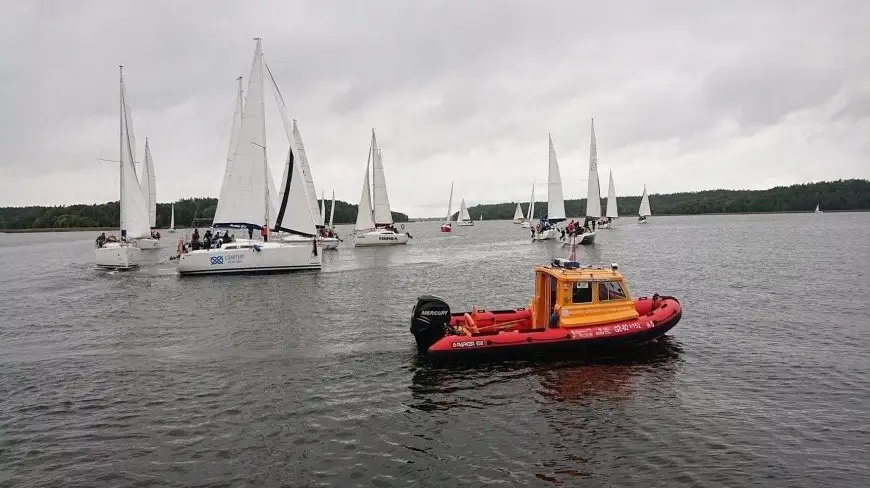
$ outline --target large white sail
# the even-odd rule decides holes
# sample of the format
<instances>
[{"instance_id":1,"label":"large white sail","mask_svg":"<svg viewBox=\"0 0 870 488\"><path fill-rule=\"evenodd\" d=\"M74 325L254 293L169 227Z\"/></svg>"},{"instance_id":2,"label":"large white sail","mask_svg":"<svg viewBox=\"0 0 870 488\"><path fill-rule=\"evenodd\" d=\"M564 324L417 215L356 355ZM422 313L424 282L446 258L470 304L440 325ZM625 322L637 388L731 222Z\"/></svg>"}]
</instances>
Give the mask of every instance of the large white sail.
<instances>
[{"instance_id":1,"label":"large white sail","mask_svg":"<svg viewBox=\"0 0 870 488\"><path fill-rule=\"evenodd\" d=\"M535 187L535 183L533 182L532 186L532 190L530 200L527 217L526 217L528 221L532 221L534 214L534 208L535 200L534 195Z\"/></svg>"},{"instance_id":2,"label":"large white sail","mask_svg":"<svg viewBox=\"0 0 870 488\"><path fill-rule=\"evenodd\" d=\"M261 40L257 37L251 72L248 83L248 94L242 112L228 180L224 182L214 222L218 227L233 224L260 227L265 224L272 226L276 218L275 203L275 195L266 153L264 82L264 65L261 44Z\"/></svg>"},{"instance_id":3,"label":"large white sail","mask_svg":"<svg viewBox=\"0 0 870 488\"><path fill-rule=\"evenodd\" d=\"M372 129L372 175L373 179L372 183L373 199L374 222L378 225L388 225L393 223L392 215L388 197L384 171L381 151L378 147L374 129Z\"/></svg>"},{"instance_id":4,"label":"large white sail","mask_svg":"<svg viewBox=\"0 0 870 488\"><path fill-rule=\"evenodd\" d=\"M515 211L513 219L515 221L519 221L523 219L524 217L522 209L520 204L518 201Z\"/></svg>"},{"instance_id":5,"label":"large white sail","mask_svg":"<svg viewBox=\"0 0 870 488\"><path fill-rule=\"evenodd\" d=\"M638 215L642 217L646 217L651 215L651 211L650 206L646 185L644 185L643 193L638 213Z\"/></svg>"},{"instance_id":6,"label":"large white sail","mask_svg":"<svg viewBox=\"0 0 870 488\"><path fill-rule=\"evenodd\" d=\"M375 228L371 203L370 181L369 177L370 165L373 151L370 147L369 156L367 162L366 169L358 210L355 228L358 231L367 231Z\"/></svg>"},{"instance_id":7,"label":"large white sail","mask_svg":"<svg viewBox=\"0 0 870 488\"><path fill-rule=\"evenodd\" d=\"M591 129L590 157L589 164L587 194L587 208L586 217L601 218L600 191L597 162L597 148L594 127L594 120L593 118Z\"/></svg>"},{"instance_id":8,"label":"large white sail","mask_svg":"<svg viewBox=\"0 0 870 488\"><path fill-rule=\"evenodd\" d=\"M296 142L298 155L301 162L300 169L303 175L307 196L309 200L308 206L314 211L317 207L317 199L316 192L310 167L306 152L301 135L299 131L297 121L293 118L292 126L293 136ZM322 215L318 216L315 212L315 218L319 219L314 223L319 227L324 225ZM277 90L277 84L274 88Z\"/></svg>"},{"instance_id":9,"label":"large white sail","mask_svg":"<svg viewBox=\"0 0 870 488\"><path fill-rule=\"evenodd\" d=\"M451 182L450 197L449 195L448 206L447 211L446 222L452 222L452 198L454 186L454 182Z\"/></svg>"},{"instance_id":10,"label":"large white sail","mask_svg":"<svg viewBox=\"0 0 870 488\"><path fill-rule=\"evenodd\" d=\"M612 169L609 173L609 186L608 191L606 211L605 216L609 218L618 218L618 213L615 188L612 172Z\"/></svg>"},{"instance_id":11,"label":"large white sail","mask_svg":"<svg viewBox=\"0 0 870 488\"><path fill-rule=\"evenodd\" d=\"M174 207L174 203L172 203L171 208L171 213L170 230L175 230L175 222Z\"/></svg>"},{"instance_id":12,"label":"large white sail","mask_svg":"<svg viewBox=\"0 0 870 488\"><path fill-rule=\"evenodd\" d=\"M547 217L552 222L559 222L566 219L561 178L556 153L553 144L552 139L548 134L549 144L549 157L548 180L548 200Z\"/></svg>"},{"instance_id":13,"label":"large white sail","mask_svg":"<svg viewBox=\"0 0 870 488\"><path fill-rule=\"evenodd\" d=\"M148 211L148 204L137 177L134 165L134 149L132 135L132 121L123 78L123 71L121 66L120 83L120 133L119 137L120 153L120 228L122 236L131 239L145 237L150 237L150 231Z\"/></svg>"},{"instance_id":14,"label":"large white sail","mask_svg":"<svg viewBox=\"0 0 870 488\"><path fill-rule=\"evenodd\" d=\"M459 219L457 220L464 221L470 221L471 219L467 208L464 199L464 197L461 201L459 215Z\"/></svg>"},{"instance_id":15,"label":"large white sail","mask_svg":"<svg viewBox=\"0 0 870 488\"><path fill-rule=\"evenodd\" d=\"M232 222L232 216L235 209L229 205L235 203L237 188L236 182L239 178L234 159L236 146L238 142L239 132L241 125L241 119L244 106L244 99L242 87L242 77L237 77L237 89L234 101L234 110L224 174L220 191L213 223L224 222Z\"/></svg>"},{"instance_id":16,"label":"large white sail","mask_svg":"<svg viewBox=\"0 0 870 488\"><path fill-rule=\"evenodd\" d=\"M156 227L156 176L154 170L153 162L148 139L146 137L145 146L145 161L143 167L143 177L141 182L143 194L145 195L148 206L150 228Z\"/></svg>"}]
</instances>

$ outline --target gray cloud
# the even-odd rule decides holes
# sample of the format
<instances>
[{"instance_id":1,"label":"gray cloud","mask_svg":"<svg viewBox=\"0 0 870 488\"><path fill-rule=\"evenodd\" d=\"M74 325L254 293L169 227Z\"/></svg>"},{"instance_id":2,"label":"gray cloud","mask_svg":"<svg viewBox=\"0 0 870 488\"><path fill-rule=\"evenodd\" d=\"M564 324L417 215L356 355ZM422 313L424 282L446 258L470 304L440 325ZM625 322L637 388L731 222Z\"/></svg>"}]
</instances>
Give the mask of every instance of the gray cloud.
<instances>
[{"instance_id":1,"label":"gray cloud","mask_svg":"<svg viewBox=\"0 0 870 488\"><path fill-rule=\"evenodd\" d=\"M870 40L870 3L859 1L737 1L718 4L688 0L658 2L504 1L445 2L433 1L311 1L303 2L124 1L4 2L0 9L0 89L4 107L0 128L0 204L65 203L117 199L117 176L112 164L96 161L117 152L117 65L123 63L138 137L150 137L158 175L158 201L219 192L235 77L248 74L254 36L263 36L265 56L302 131L317 186L354 203L358 197L370 127L379 130L393 207L415 214L440 215L451 179L457 180L457 192L472 202L527 199L531 180L546 180L547 132L553 133L568 197L584 196L590 117L595 116L602 174L613 168L619 193L638 194L644 182L655 192L730 186L744 187L828 178L867 177L870 57L863 51ZM282 128L269 122L270 159L277 167L284 151ZM824 157L836 140L837 159Z\"/></svg>"}]
</instances>

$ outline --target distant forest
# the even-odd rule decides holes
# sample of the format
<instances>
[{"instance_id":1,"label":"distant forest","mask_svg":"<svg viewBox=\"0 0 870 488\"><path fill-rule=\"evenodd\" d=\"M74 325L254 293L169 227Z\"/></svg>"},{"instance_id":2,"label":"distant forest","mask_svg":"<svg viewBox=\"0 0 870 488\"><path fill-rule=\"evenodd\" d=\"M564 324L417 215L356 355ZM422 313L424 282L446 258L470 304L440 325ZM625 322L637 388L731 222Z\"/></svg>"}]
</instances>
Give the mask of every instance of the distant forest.
<instances>
[{"instance_id":1,"label":"distant forest","mask_svg":"<svg viewBox=\"0 0 870 488\"><path fill-rule=\"evenodd\" d=\"M765 190L712 190L666 194L649 194L650 204L653 215L684 215L714 213L794 212L813 211L818 203L823 211L870 210L870 181L862 179L851 179L777 187ZM481 213L485 220L513 219L517 202L479 205L468 208L472 220L479 220ZM617 196L617 207L620 216L637 215L641 196ZM564 200L567 217L585 216L586 199ZM545 199L536 203L534 217L538 218L546 214L547 207ZM520 203L524 212L528 211L528 201ZM606 207L606 199L601 199L602 212Z\"/></svg>"},{"instance_id":2,"label":"distant forest","mask_svg":"<svg viewBox=\"0 0 870 488\"><path fill-rule=\"evenodd\" d=\"M669 215L715 213L779 212L812 211L818 203L823 211L870 210L870 180L851 179L771 188L767 190L714 190L665 194L649 194L653 215ZM116 227L119 223L119 205L117 201L95 205L11 207L0 208L0 230L54 228ZM189 198L175 202L176 227L191 227L196 217L198 226L209 225L216 209L217 198ZM469 207L470 218L477 220L482 215L485 220L512 219L517 202L499 203ZM356 219L357 206L336 200L335 224L353 223ZM623 216L636 215L641 196L621 196L617 198L619 214ZM586 199L565 200L566 212L570 218L585 215ZM157 226L161 228L169 227L170 203L158 203L157 208ZM546 201L535 204L535 218L546 214ZM408 222L406 214L393 212L394 222ZM523 212L527 210L528 202L522 202ZM327 200L327 217L331 202ZM602 210L606 201L602 198Z\"/></svg>"},{"instance_id":3,"label":"distant forest","mask_svg":"<svg viewBox=\"0 0 870 488\"><path fill-rule=\"evenodd\" d=\"M119 223L120 204L116 201L102 204L61 206L46 207L42 206L0 208L0 230L54 228L78 228L117 227ZM176 227L181 228L192 227L196 218L196 225L203 227L211 224L217 205L217 198L188 198L175 202L175 219ZM336 224L352 223L356 222L357 205L351 205L341 201L336 201L334 220ZM171 203L157 203L156 227L168 228L170 224L171 210ZM398 212L392 212L394 222L408 222L408 216ZM329 219L331 200L327 200L326 215Z\"/></svg>"}]
</instances>

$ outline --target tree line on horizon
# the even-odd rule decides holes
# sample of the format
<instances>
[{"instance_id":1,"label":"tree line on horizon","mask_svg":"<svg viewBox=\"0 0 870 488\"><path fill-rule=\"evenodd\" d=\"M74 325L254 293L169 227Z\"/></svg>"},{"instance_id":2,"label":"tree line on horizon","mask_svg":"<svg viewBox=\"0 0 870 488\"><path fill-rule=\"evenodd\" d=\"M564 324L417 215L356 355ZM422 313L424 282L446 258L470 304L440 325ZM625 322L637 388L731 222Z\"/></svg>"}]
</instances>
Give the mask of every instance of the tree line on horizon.
<instances>
[{"instance_id":1,"label":"tree line on horizon","mask_svg":"<svg viewBox=\"0 0 870 488\"><path fill-rule=\"evenodd\" d=\"M712 190L649 195L653 215L676 215L714 213L795 212L814 210L817 204L825 211L870 210L870 181L863 179L851 179L826 182L799 184L762 190ZM16 230L25 229L109 227L119 226L119 201L100 204L58 206L0 207L0 229ZM217 198L186 198L175 202L176 227L184 228L196 225L202 227L210 225L217 206ZM513 218L517 202L477 205L469 208L470 217L476 221L482 215L485 220L504 220ZM358 206L337 200L334 220L336 224L355 223ZM621 216L637 215L641 196L617 196L618 210ZM585 215L586 199L565 200L566 213L570 218ZM170 221L171 203L157 203L157 228L168 228ZM534 217L538 218L546 214L546 201L536 203ZM394 222L406 222L410 219L404 213L392 212ZM328 219L331 200L327 200L326 214ZM527 212L528 201L520 204ZM602 199L602 209L606 208L606 199Z\"/></svg>"},{"instance_id":2,"label":"tree line on horizon","mask_svg":"<svg viewBox=\"0 0 870 488\"><path fill-rule=\"evenodd\" d=\"M825 211L870 210L870 181L861 178L775 187L764 190L711 190L665 194L648 194L653 215L686 215L716 213L748 213L813 211L817 204ZM518 202L476 205L468 208L471 219L476 221L482 215L485 220L497 220L512 219ZM617 196L617 208L620 216L636 216L640 205L641 195L635 196ZM585 215L587 198L564 200L567 217L581 217ZM539 218L547 214L546 199L536 202L533 218ZM528 202L519 202L525 216L528 209ZM606 198L601 198L602 213L606 208ZM458 211L453 217L458 218Z\"/></svg>"},{"instance_id":3,"label":"tree line on horizon","mask_svg":"<svg viewBox=\"0 0 870 488\"><path fill-rule=\"evenodd\" d=\"M118 227L120 219L120 207L118 201L101 204L58 206L0 207L0 229L16 230L25 229ZM175 224L177 228L202 227L210 226L217 207L217 199L208 197L182 199L175 202ZM334 222L338 224L355 223L358 205L353 205L337 200L335 206ZM157 203L156 227L168 229L171 219L171 203ZM408 215L398 212L392 212L394 222L408 222ZM326 200L326 215L328 220L332 200Z\"/></svg>"}]
</instances>

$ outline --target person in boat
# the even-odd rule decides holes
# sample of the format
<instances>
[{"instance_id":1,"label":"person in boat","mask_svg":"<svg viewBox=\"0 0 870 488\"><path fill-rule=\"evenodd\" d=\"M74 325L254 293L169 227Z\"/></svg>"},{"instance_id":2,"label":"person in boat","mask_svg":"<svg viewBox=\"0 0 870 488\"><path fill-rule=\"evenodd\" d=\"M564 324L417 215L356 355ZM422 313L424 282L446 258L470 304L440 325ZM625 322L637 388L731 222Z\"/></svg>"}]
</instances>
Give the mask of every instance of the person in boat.
<instances>
[{"instance_id":1,"label":"person in boat","mask_svg":"<svg viewBox=\"0 0 870 488\"><path fill-rule=\"evenodd\" d=\"M202 240L202 247L205 249L209 249L211 246L212 238L212 234L210 229L207 229L204 234Z\"/></svg>"},{"instance_id":2,"label":"person in boat","mask_svg":"<svg viewBox=\"0 0 870 488\"><path fill-rule=\"evenodd\" d=\"M249 236L249 239L253 240L253 229L254 229L252 225L248 225L247 228Z\"/></svg>"},{"instance_id":3,"label":"person in boat","mask_svg":"<svg viewBox=\"0 0 870 488\"><path fill-rule=\"evenodd\" d=\"M115 235L111 235L107 237L106 238L106 242L117 242L118 240L116 236Z\"/></svg>"},{"instance_id":4,"label":"person in boat","mask_svg":"<svg viewBox=\"0 0 870 488\"><path fill-rule=\"evenodd\" d=\"M260 234L262 238L263 242L268 242L268 231L267 226L263 226L260 230Z\"/></svg>"},{"instance_id":5,"label":"person in boat","mask_svg":"<svg viewBox=\"0 0 870 488\"><path fill-rule=\"evenodd\" d=\"M96 244L98 248L102 248L106 242L107 238L106 237L105 232L102 232L96 239Z\"/></svg>"},{"instance_id":6,"label":"person in boat","mask_svg":"<svg viewBox=\"0 0 870 488\"><path fill-rule=\"evenodd\" d=\"M223 236L222 239L223 243L225 244L229 243L233 241L233 237L229 235L228 229Z\"/></svg>"},{"instance_id":7,"label":"person in boat","mask_svg":"<svg viewBox=\"0 0 870 488\"><path fill-rule=\"evenodd\" d=\"M200 235L198 231L198 229L194 229L194 231L191 238L190 244L190 248L193 250L198 250L200 247Z\"/></svg>"}]
</instances>

